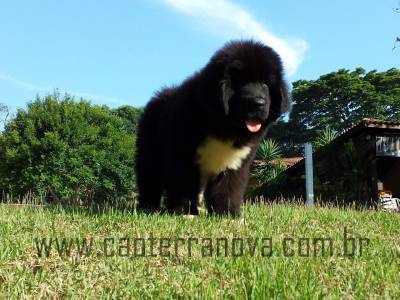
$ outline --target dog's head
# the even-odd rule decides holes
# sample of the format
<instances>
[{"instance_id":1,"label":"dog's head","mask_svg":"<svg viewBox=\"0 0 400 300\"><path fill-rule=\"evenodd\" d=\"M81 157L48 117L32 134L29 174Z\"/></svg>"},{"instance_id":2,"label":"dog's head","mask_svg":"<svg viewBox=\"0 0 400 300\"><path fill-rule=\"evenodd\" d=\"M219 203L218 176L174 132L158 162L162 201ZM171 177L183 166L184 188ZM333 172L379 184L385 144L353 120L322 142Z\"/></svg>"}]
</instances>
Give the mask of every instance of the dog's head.
<instances>
[{"instance_id":1,"label":"dog's head","mask_svg":"<svg viewBox=\"0 0 400 300\"><path fill-rule=\"evenodd\" d=\"M214 100L219 102L223 112L224 118L229 124L230 128L235 127L235 132L240 132L250 135L262 132L265 127L280 117L282 113L289 111L290 105L290 101L283 75L282 65L279 57L271 48L259 43L251 41L230 42L212 58L210 63L214 68L213 74L219 74L213 78L217 81L218 87L218 99Z\"/></svg>"}]
</instances>

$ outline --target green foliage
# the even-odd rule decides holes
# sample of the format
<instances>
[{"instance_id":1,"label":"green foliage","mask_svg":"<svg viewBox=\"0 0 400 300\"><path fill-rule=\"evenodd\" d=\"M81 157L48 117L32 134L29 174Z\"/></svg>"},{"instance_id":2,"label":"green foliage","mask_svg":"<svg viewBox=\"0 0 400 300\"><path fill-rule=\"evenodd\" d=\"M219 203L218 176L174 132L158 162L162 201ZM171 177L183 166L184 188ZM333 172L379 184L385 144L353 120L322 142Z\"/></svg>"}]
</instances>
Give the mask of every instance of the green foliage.
<instances>
[{"instance_id":1,"label":"green foliage","mask_svg":"<svg viewBox=\"0 0 400 300\"><path fill-rule=\"evenodd\" d=\"M272 161L278 158L280 158L281 154L281 149L278 143L275 141L271 139L266 139L261 143L259 147L256 155L256 159L261 160L268 161Z\"/></svg>"},{"instance_id":2,"label":"green foliage","mask_svg":"<svg viewBox=\"0 0 400 300\"><path fill-rule=\"evenodd\" d=\"M393 48L393 50L399 47L400 41L400 37L396 37L395 42Z\"/></svg>"},{"instance_id":3,"label":"green foliage","mask_svg":"<svg viewBox=\"0 0 400 300\"><path fill-rule=\"evenodd\" d=\"M2 103L0 103L0 113L4 113L2 112L6 109L6 105Z\"/></svg>"},{"instance_id":4,"label":"green foliage","mask_svg":"<svg viewBox=\"0 0 400 300\"><path fill-rule=\"evenodd\" d=\"M9 110L8 106L2 103L0 103L0 125L1 123L5 124L6 123L9 116Z\"/></svg>"},{"instance_id":5,"label":"green foliage","mask_svg":"<svg viewBox=\"0 0 400 300\"><path fill-rule=\"evenodd\" d=\"M400 120L400 70L396 69L391 69L385 72L372 71L366 74L364 69L358 68L352 72L344 69L321 76L318 80L300 80L293 83L293 96L295 103L290 117L290 121L300 124L304 124L311 129L321 129L329 127L340 132L358 122L365 117L377 118L384 120Z\"/></svg>"},{"instance_id":6,"label":"green foliage","mask_svg":"<svg viewBox=\"0 0 400 300\"><path fill-rule=\"evenodd\" d=\"M6 126L4 131L0 136L0 190L17 195L21 195L31 191L36 193L51 192L53 197L66 200L101 201L124 197L129 197L134 186L133 170L134 166L134 137L124 130L124 121L119 117L111 113L106 106L91 105L88 101L81 100L78 104L69 94L61 97L57 92L42 99L37 97L35 101L29 103L26 110L19 109L15 117Z\"/></svg>"},{"instance_id":7,"label":"green foliage","mask_svg":"<svg viewBox=\"0 0 400 300\"><path fill-rule=\"evenodd\" d=\"M257 179L261 182L263 187L274 185L280 182L280 177L279 177L282 171L283 171L287 168L286 164L278 159L278 160L271 163L262 162L256 166L256 171L255 175Z\"/></svg>"},{"instance_id":8,"label":"green foliage","mask_svg":"<svg viewBox=\"0 0 400 300\"><path fill-rule=\"evenodd\" d=\"M261 143L256 156L256 159L261 160L255 166L255 170L254 175L257 180L261 183L261 188L254 192L259 195L260 191L258 190L266 191L269 193L273 192L271 190L280 183L282 179L280 175L282 171L286 170L286 164L281 161L281 157L282 153L281 149L278 143L271 139L266 139Z\"/></svg>"},{"instance_id":9,"label":"green foliage","mask_svg":"<svg viewBox=\"0 0 400 300\"><path fill-rule=\"evenodd\" d=\"M372 71L367 73L364 69L358 68L353 71L344 69L320 76L318 80L299 80L293 83L292 95L294 103L287 123L283 122L278 123L278 127L272 129L269 136L280 142L300 144L313 141L318 136L318 131L328 127L340 133L365 117L387 120L400 120L400 70L395 68L382 72ZM284 146L285 156L292 156L301 153L300 148Z\"/></svg>"},{"instance_id":10,"label":"green foliage","mask_svg":"<svg viewBox=\"0 0 400 300\"><path fill-rule=\"evenodd\" d=\"M270 128L268 132L268 137L274 139L281 147L283 156L286 157L298 156L302 156L305 142L310 141L314 139L313 133L311 131L307 130L306 126L300 124L296 124L292 122L287 122L280 120Z\"/></svg>"},{"instance_id":11,"label":"green foliage","mask_svg":"<svg viewBox=\"0 0 400 300\"><path fill-rule=\"evenodd\" d=\"M136 134L137 132L137 128L139 120L144 110L144 108L142 107L138 108L127 105L124 105L112 110L112 113L118 116L123 119L124 123L124 128L128 133L132 134Z\"/></svg>"},{"instance_id":12,"label":"green foliage","mask_svg":"<svg viewBox=\"0 0 400 300\"><path fill-rule=\"evenodd\" d=\"M338 135L336 131L330 128L326 128L324 129L319 131L318 134L318 135L314 143L314 145L316 148L320 148L325 146L331 143Z\"/></svg>"}]
</instances>

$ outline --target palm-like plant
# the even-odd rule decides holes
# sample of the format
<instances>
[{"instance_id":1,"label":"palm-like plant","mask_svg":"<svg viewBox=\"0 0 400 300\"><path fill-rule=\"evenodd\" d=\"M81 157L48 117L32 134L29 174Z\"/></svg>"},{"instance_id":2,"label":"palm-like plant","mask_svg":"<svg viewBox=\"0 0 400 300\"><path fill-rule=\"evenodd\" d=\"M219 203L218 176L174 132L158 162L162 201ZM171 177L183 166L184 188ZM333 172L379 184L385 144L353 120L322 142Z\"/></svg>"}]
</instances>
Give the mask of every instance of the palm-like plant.
<instances>
[{"instance_id":1,"label":"palm-like plant","mask_svg":"<svg viewBox=\"0 0 400 300\"><path fill-rule=\"evenodd\" d=\"M271 139L265 139L261 144L256 155L256 159L261 160L255 167L255 176L260 182L264 184L270 181L275 179L287 166L280 160L282 153L281 149L278 143Z\"/></svg>"},{"instance_id":2,"label":"palm-like plant","mask_svg":"<svg viewBox=\"0 0 400 300\"><path fill-rule=\"evenodd\" d=\"M270 139L265 139L260 145L256 155L256 159L266 161L271 161L281 157L282 152L281 151L279 144L274 140Z\"/></svg>"},{"instance_id":3,"label":"palm-like plant","mask_svg":"<svg viewBox=\"0 0 400 300\"><path fill-rule=\"evenodd\" d=\"M320 131L319 132L314 144L316 148L320 148L325 146L331 143L338 135L337 131L334 130L328 127Z\"/></svg>"}]
</instances>

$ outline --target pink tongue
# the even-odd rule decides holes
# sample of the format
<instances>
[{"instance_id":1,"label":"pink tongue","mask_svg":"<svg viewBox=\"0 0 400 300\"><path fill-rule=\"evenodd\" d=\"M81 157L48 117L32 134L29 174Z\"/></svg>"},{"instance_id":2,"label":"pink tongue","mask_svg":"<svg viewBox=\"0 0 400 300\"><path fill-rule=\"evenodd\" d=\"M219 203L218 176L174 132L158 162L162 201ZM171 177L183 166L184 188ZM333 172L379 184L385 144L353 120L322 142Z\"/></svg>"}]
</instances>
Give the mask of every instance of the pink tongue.
<instances>
[{"instance_id":1,"label":"pink tongue","mask_svg":"<svg viewBox=\"0 0 400 300\"><path fill-rule=\"evenodd\" d=\"M262 125L261 124L259 121L251 120L245 122L247 128L250 132L254 133L259 131Z\"/></svg>"}]
</instances>

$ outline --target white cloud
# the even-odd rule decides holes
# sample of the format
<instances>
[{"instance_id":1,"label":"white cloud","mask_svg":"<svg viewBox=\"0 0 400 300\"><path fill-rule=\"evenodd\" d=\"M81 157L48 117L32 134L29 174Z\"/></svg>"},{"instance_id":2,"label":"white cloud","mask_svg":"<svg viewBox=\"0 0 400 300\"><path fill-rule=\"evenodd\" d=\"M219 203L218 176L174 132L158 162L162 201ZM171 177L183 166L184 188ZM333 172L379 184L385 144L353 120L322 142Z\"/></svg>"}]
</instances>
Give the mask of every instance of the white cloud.
<instances>
[{"instance_id":1,"label":"white cloud","mask_svg":"<svg viewBox=\"0 0 400 300\"><path fill-rule=\"evenodd\" d=\"M31 83L19 80L7 75L1 74L0 75L0 80L8 81L14 85L28 90L40 92L45 91L51 91L52 89L53 88L49 87L38 86Z\"/></svg>"},{"instance_id":2,"label":"white cloud","mask_svg":"<svg viewBox=\"0 0 400 300\"><path fill-rule=\"evenodd\" d=\"M228 38L253 38L261 41L273 48L279 53L283 61L287 74L292 75L296 72L303 59L304 53L308 46L306 41L302 39L291 39L289 40L278 37L273 34L244 9L228 0L161 0L182 13L189 15L196 18L201 22L201 26L206 28L213 33L220 34Z\"/></svg>"},{"instance_id":3,"label":"white cloud","mask_svg":"<svg viewBox=\"0 0 400 300\"><path fill-rule=\"evenodd\" d=\"M81 97L86 99L91 100L105 104L111 103L115 104L119 104L123 103L123 101L115 97L108 96L89 93L83 92L78 92L61 89L57 87L44 86L40 86L29 82L20 80L8 75L0 74L0 80L6 81L18 87L28 90L38 92L46 92L51 93L56 88L62 93L67 93L77 97Z\"/></svg>"}]
</instances>

